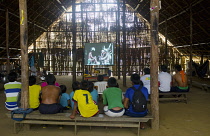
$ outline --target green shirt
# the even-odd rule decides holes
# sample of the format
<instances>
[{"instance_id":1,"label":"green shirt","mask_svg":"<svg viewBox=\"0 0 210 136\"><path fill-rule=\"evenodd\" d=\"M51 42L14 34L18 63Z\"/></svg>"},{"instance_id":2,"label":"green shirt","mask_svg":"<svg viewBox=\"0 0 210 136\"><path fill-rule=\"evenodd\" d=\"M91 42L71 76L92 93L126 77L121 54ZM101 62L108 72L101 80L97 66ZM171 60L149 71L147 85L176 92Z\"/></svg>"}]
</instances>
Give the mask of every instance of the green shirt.
<instances>
[{"instance_id":1,"label":"green shirt","mask_svg":"<svg viewBox=\"0 0 210 136\"><path fill-rule=\"evenodd\" d=\"M123 104L122 103L122 90L116 87L110 87L106 89L103 91L103 103L104 105L108 105L108 109L113 109L111 108L119 107L124 108Z\"/></svg>"}]
</instances>

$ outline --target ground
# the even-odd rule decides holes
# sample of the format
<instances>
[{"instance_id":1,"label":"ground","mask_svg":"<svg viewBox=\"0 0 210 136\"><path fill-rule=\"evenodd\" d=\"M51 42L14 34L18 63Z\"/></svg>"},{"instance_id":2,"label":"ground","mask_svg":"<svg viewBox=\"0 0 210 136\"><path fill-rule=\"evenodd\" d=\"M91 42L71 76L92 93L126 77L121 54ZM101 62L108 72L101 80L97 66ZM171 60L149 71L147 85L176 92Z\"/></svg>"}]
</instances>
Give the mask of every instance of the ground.
<instances>
[{"instance_id":1,"label":"ground","mask_svg":"<svg viewBox=\"0 0 210 136\"><path fill-rule=\"evenodd\" d=\"M209 136L210 134L210 91L208 93L198 88L192 87L189 93L188 98L188 104L183 103L169 102L163 102L159 104L160 118L160 126L159 130L154 130L150 128L150 123L146 123L146 127L148 127L144 130L140 130L140 136ZM7 111L4 106L5 97L3 89L1 84L0 95L0 135L3 136L69 136L74 135L74 126L64 126L62 130L57 126L49 126L43 129L41 125L32 125L31 130L27 131L21 131L17 134L13 134L13 120L7 118L5 114ZM86 127L78 126L78 136L117 136L115 135L123 136L137 136L137 128L119 128L91 127ZM68 89L69 94L71 90L72 78L71 76L56 76L57 80L60 84L65 84ZM203 82L210 84L210 80L198 79L194 79L200 82L205 83ZM120 87L124 92L127 88L122 86L122 78L119 82ZM128 77L127 80L127 84L128 88L131 85ZM78 81L82 77L77 77Z\"/></svg>"}]
</instances>

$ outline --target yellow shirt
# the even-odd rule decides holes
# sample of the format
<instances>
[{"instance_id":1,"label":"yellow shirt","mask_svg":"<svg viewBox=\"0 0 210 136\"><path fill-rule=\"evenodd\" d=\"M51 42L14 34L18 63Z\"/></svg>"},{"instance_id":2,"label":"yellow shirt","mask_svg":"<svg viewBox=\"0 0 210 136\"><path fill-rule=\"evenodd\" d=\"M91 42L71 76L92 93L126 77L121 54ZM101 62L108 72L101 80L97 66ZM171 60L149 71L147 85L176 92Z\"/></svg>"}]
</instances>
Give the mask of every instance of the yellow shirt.
<instances>
[{"instance_id":1,"label":"yellow shirt","mask_svg":"<svg viewBox=\"0 0 210 136\"><path fill-rule=\"evenodd\" d=\"M95 104L89 91L85 90L76 90L73 97L74 100L77 101L78 105L78 107L80 114L84 117L90 117L94 115L98 112L98 106Z\"/></svg>"},{"instance_id":2,"label":"yellow shirt","mask_svg":"<svg viewBox=\"0 0 210 136\"><path fill-rule=\"evenodd\" d=\"M29 86L29 107L32 108L37 108L38 107L40 103L39 99L39 95L41 90L41 86L39 85L31 85L33 86Z\"/></svg>"}]
</instances>

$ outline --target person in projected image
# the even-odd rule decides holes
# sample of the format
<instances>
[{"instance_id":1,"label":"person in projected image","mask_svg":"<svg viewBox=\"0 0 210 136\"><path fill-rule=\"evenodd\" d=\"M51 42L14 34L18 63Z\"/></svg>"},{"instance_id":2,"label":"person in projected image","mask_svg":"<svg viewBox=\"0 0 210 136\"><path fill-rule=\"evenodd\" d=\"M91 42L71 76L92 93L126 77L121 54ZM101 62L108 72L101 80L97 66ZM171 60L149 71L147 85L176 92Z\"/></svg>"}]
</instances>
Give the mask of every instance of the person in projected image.
<instances>
[{"instance_id":1,"label":"person in projected image","mask_svg":"<svg viewBox=\"0 0 210 136\"><path fill-rule=\"evenodd\" d=\"M104 47L101 51L101 57L100 55L99 59L102 65L110 65L111 57L112 59L110 49L111 43L110 46L107 48L106 49L104 45Z\"/></svg>"},{"instance_id":2,"label":"person in projected image","mask_svg":"<svg viewBox=\"0 0 210 136\"><path fill-rule=\"evenodd\" d=\"M88 55L88 64L93 64L91 65L98 64L100 63L97 61L97 57L92 55L93 51L95 51L95 47L92 47Z\"/></svg>"}]
</instances>

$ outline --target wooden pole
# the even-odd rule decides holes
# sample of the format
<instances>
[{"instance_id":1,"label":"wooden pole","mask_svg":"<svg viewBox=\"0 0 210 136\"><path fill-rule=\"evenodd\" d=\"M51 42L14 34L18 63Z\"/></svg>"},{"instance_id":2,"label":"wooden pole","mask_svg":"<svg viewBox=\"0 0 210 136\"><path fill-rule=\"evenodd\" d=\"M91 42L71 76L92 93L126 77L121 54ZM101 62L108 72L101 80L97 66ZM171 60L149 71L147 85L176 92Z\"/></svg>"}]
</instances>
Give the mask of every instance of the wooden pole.
<instances>
[{"instance_id":1,"label":"wooden pole","mask_svg":"<svg viewBox=\"0 0 210 136\"><path fill-rule=\"evenodd\" d=\"M72 6L72 13L73 11L72 16L72 25L73 23L72 28L73 42L72 55L73 53L73 74L72 78L74 78L72 80L73 82L76 81L76 22L75 17L76 19L76 12L75 14L76 10L76 9L75 5L76 7L75 1L73 1Z\"/></svg>"},{"instance_id":2,"label":"wooden pole","mask_svg":"<svg viewBox=\"0 0 210 136\"><path fill-rule=\"evenodd\" d=\"M192 25L192 18L193 20L192 13L192 4L190 4L190 15L189 13L190 17L190 63L189 67L190 71L190 86L192 86L192 34L193 30Z\"/></svg>"},{"instance_id":3,"label":"wooden pole","mask_svg":"<svg viewBox=\"0 0 210 136\"><path fill-rule=\"evenodd\" d=\"M165 63L168 67L169 63L168 65L168 47L167 43L168 39L168 35L166 34L168 34L167 29L168 25L167 27L167 20L166 18L165 29Z\"/></svg>"},{"instance_id":4,"label":"wooden pole","mask_svg":"<svg viewBox=\"0 0 210 136\"><path fill-rule=\"evenodd\" d=\"M28 108L28 89L29 91L28 82L28 49L28 32L27 15L27 5L26 0L19 0L19 5L20 23L20 37L21 55L21 80L22 84L21 91L21 107L24 108Z\"/></svg>"},{"instance_id":5,"label":"wooden pole","mask_svg":"<svg viewBox=\"0 0 210 136\"><path fill-rule=\"evenodd\" d=\"M122 72L123 70L122 74L123 72L123 86L126 86L126 31L125 20L126 16L125 12L126 8L125 0L123 0L123 16L122 20L123 26L123 55L124 53L123 58L123 67Z\"/></svg>"},{"instance_id":6,"label":"wooden pole","mask_svg":"<svg viewBox=\"0 0 210 136\"><path fill-rule=\"evenodd\" d=\"M150 79L151 85L151 112L154 118L152 121L152 125L151 123L153 129L158 130L159 128L159 100L158 83L158 66L159 62L158 47L159 42L158 39L158 32L159 14L159 0L151 0L150 5L151 12L150 13L151 31L151 63L150 61L151 66L150 69L151 69L150 73L151 77Z\"/></svg>"},{"instance_id":7,"label":"wooden pole","mask_svg":"<svg viewBox=\"0 0 210 136\"><path fill-rule=\"evenodd\" d=\"M9 50L9 13L7 8L6 13L6 44L7 58L7 66L6 64L7 68L6 67L7 70L7 74L9 74L10 70L10 63Z\"/></svg>"},{"instance_id":8,"label":"wooden pole","mask_svg":"<svg viewBox=\"0 0 210 136\"><path fill-rule=\"evenodd\" d=\"M120 55L121 57L120 52L120 8L121 10L120 5L120 1L118 0L117 3L118 8L117 19L117 27L118 31L116 32L117 34L117 56L118 54L117 61L117 69L116 72L117 70L116 74L118 75L118 79L120 79L120 58L121 60Z\"/></svg>"}]
</instances>

